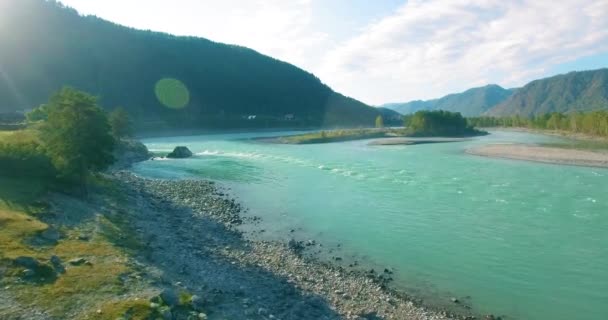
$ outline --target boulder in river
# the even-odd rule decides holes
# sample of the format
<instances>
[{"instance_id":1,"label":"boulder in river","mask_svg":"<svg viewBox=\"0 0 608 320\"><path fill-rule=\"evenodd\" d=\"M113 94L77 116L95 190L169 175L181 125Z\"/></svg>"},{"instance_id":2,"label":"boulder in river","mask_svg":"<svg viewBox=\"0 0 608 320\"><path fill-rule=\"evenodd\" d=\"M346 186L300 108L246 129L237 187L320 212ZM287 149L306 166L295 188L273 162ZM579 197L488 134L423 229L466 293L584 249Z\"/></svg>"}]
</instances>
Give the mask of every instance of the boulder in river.
<instances>
[{"instance_id":1,"label":"boulder in river","mask_svg":"<svg viewBox=\"0 0 608 320\"><path fill-rule=\"evenodd\" d=\"M173 151L167 155L167 158L187 158L192 156L193 155L191 151L185 146L176 146Z\"/></svg>"}]
</instances>

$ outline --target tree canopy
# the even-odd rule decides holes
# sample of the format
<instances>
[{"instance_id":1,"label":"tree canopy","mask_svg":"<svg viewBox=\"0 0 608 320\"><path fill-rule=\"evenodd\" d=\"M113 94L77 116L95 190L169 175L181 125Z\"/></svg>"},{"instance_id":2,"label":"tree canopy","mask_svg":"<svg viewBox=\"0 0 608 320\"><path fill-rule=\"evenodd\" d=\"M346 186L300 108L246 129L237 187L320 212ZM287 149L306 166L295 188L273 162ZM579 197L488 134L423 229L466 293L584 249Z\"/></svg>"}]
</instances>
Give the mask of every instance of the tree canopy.
<instances>
[{"instance_id":1,"label":"tree canopy","mask_svg":"<svg viewBox=\"0 0 608 320\"><path fill-rule=\"evenodd\" d=\"M478 134L480 133L467 123L467 121L461 114L442 110L436 111L419 111L414 114L405 117L404 124L413 135L430 136L462 136Z\"/></svg>"},{"instance_id":2,"label":"tree canopy","mask_svg":"<svg viewBox=\"0 0 608 320\"><path fill-rule=\"evenodd\" d=\"M48 105L49 110L48 118L41 127L41 139L47 152L62 179L83 182L89 172L99 171L108 167L113 161L112 153L115 141L110 132L111 129L106 114L97 105L97 99L89 94L70 88L64 88L51 98Z\"/></svg>"},{"instance_id":3,"label":"tree canopy","mask_svg":"<svg viewBox=\"0 0 608 320\"><path fill-rule=\"evenodd\" d=\"M608 137L608 111L594 111L592 112L576 112L567 114L554 112L530 117L523 117L518 115L509 117L477 117L468 119L469 124L479 127L522 127L536 129L544 129L565 131L575 133L580 133L597 136Z\"/></svg>"},{"instance_id":4,"label":"tree canopy","mask_svg":"<svg viewBox=\"0 0 608 320\"><path fill-rule=\"evenodd\" d=\"M118 107L112 111L109 115L108 119L110 124L113 136L118 139L128 137L132 135L132 125L131 120L127 111L122 107Z\"/></svg>"},{"instance_id":5,"label":"tree canopy","mask_svg":"<svg viewBox=\"0 0 608 320\"><path fill-rule=\"evenodd\" d=\"M383 117L379 115L379 116L376 117L375 123L375 127L378 128L383 128L384 126L384 122Z\"/></svg>"}]
</instances>

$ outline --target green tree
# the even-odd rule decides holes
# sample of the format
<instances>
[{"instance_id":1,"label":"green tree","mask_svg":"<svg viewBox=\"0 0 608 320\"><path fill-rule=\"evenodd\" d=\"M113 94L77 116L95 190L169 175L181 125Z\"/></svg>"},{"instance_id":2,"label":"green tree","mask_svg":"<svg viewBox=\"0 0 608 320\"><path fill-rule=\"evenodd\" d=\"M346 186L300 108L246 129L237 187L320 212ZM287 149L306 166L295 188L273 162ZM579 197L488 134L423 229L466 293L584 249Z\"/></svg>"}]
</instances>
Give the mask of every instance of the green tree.
<instances>
[{"instance_id":1,"label":"green tree","mask_svg":"<svg viewBox=\"0 0 608 320\"><path fill-rule=\"evenodd\" d=\"M384 126L384 122L382 116L381 117L380 115L376 117L375 122L375 127L378 128L383 128Z\"/></svg>"},{"instance_id":2,"label":"green tree","mask_svg":"<svg viewBox=\"0 0 608 320\"><path fill-rule=\"evenodd\" d=\"M48 120L41 126L41 138L45 145L46 150L59 174L60 178L73 182L77 182L84 186L86 185L86 178L89 172L96 172L107 168L114 160L112 154L115 141L110 132L110 126L106 115L97 105L97 99L89 94L70 88L64 88L53 96L48 103L49 109Z\"/></svg>"},{"instance_id":3,"label":"green tree","mask_svg":"<svg viewBox=\"0 0 608 320\"><path fill-rule=\"evenodd\" d=\"M132 132L132 123L129 116L128 112L122 107L118 107L110 113L108 118L112 133L114 137L118 139L127 137L131 136Z\"/></svg>"},{"instance_id":4,"label":"green tree","mask_svg":"<svg viewBox=\"0 0 608 320\"><path fill-rule=\"evenodd\" d=\"M27 113L26 114L26 118L28 122L35 122L44 121L48 119L48 115L49 109L48 105L44 104L43 104L38 107Z\"/></svg>"}]
</instances>

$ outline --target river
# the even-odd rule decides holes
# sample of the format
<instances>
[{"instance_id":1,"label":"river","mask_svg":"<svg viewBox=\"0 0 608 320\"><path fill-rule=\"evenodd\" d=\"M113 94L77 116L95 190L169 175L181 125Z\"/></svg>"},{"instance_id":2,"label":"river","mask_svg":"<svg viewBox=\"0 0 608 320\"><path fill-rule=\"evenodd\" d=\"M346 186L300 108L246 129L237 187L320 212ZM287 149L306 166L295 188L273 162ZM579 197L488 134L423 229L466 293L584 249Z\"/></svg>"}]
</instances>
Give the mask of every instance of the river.
<instances>
[{"instance_id":1,"label":"river","mask_svg":"<svg viewBox=\"0 0 608 320\"><path fill-rule=\"evenodd\" d=\"M187 145L197 155L191 159L147 161L136 165L133 170L140 175L158 178L202 178L214 180L231 191L249 210L246 214L263 217L262 225L255 228L266 230L260 237L272 239L315 239L344 258L344 265L358 259L363 266L389 267L394 270L395 286L423 298L427 303L440 305L453 304L449 299L454 296L480 314L504 315L509 319L606 319L608 311L608 170L486 158L465 154L464 149L480 144L503 142L553 142L559 138L525 133L495 131L490 135L463 142L406 146L368 146L366 141L310 145L287 145L260 143L249 138L278 135L275 133L243 133L144 139L144 143L154 152L170 152L175 145Z\"/></svg>"}]
</instances>

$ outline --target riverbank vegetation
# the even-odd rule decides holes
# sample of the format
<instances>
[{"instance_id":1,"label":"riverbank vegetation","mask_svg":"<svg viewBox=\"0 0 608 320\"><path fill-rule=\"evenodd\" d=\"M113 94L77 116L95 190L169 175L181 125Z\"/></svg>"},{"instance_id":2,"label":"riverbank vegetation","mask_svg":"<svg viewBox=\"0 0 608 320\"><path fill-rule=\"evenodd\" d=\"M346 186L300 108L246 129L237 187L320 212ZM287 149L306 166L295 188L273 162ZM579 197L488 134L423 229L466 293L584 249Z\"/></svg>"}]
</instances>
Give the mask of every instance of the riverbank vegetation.
<instances>
[{"instance_id":1,"label":"riverbank vegetation","mask_svg":"<svg viewBox=\"0 0 608 320\"><path fill-rule=\"evenodd\" d=\"M466 119L458 112L452 112L441 110L435 111L419 111L413 114L404 117L404 123L408 135L415 137L436 137L440 136L447 137L463 137L481 135L486 133L474 128L474 125L468 123Z\"/></svg>"},{"instance_id":2,"label":"riverbank vegetation","mask_svg":"<svg viewBox=\"0 0 608 320\"><path fill-rule=\"evenodd\" d=\"M608 138L608 111L595 111L591 112L559 113L557 112L544 114L532 117L523 117L518 115L509 117L480 117L468 118L467 120L470 125L478 127L502 127L560 131L573 134L582 134L591 136Z\"/></svg>"},{"instance_id":3,"label":"riverbank vegetation","mask_svg":"<svg viewBox=\"0 0 608 320\"><path fill-rule=\"evenodd\" d=\"M162 289L149 283L140 276L143 271L140 265L134 264L133 255L145 255L145 248L126 213L128 204L117 183L107 176L99 173L112 164L117 156L116 151L126 152L136 148L145 147L128 139L131 123L127 113L120 109L108 115L97 104L97 99L89 94L69 88L64 88L53 96L50 101L27 115L27 123L23 129L0 132L0 262L0 319L153 319L173 317L203 319L205 315L199 307L195 308L193 295L184 291L177 302L169 300L175 294L159 293ZM93 191L81 193L82 189Z\"/></svg>"},{"instance_id":4,"label":"riverbank vegetation","mask_svg":"<svg viewBox=\"0 0 608 320\"><path fill-rule=\"evenodd\" d=\"M397 128L385 128L382 117L376 118L376 128L327 130L297 135L275 138L270 141L289 144L308 144L338 142L356 140L383 138L406 137L467 137L487 134L485 132L475 129L472 125L468 124L466 119L459 113L455 113L441 110L439 111L419 111L412 115L404 116L403 127Z\"/></svg>"},{"instance_id":5,"label":"riverbank vegetation","mask_svg":"<svg viewBox=\"0 0 608 320\"><path fill-rule=\"evenodd\" d=\"M24 129L0 132L0 176L38 179L47 183L84 186L88 177L107 168L114 162L113 150L121 139L130 134L130 123L127 112L119 109L108 116L97 104L97 99L89 94L70 88L65 88L52 96L47 104L42 105L26 115L28 126Z\"/></svg>"}]
</instances>

